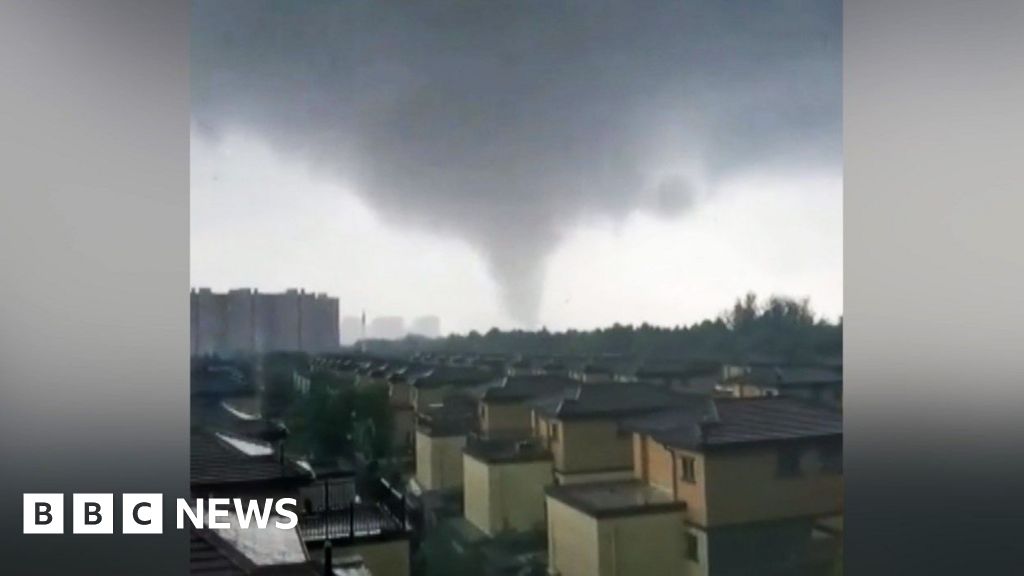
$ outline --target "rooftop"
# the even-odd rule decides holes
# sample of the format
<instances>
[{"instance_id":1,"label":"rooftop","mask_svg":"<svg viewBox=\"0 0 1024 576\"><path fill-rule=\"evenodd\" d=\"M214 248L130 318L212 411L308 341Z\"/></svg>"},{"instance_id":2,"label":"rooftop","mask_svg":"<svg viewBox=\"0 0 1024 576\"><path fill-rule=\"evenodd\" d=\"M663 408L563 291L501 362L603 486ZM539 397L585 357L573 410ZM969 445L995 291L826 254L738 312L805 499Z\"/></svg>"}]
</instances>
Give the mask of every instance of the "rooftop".
<instances>
[{"instance_id":1,"label":"rooftop","mask_svg":"<svg viewBox=\"0 0 1024 576\"><path fill-rule=\"evenodd\" d=\"M749 368L748 373L729 379L742 381L761 386L783 387L792 386L809 386L826 384L842 384L843 379L842 374L838 369L824 367L804 366L754 366Z\"/></svg>"},{"instance_id":2,"label":"rooftop","mask_svg":"<svg viewBox=\"0 0 1024 576\"><path fill-rule=\"evenodd\" d=\"M551 375L529 375L527 376L514 376L506 377L499 386L492 387L486 390L482 397L483 401L496 402L517 402L555 394L564 396L563 392L567 390L574 390L579 386L579 382L563 376Z\"/></svg>"},{"instance_id":3,"label":"rooftop","mask_svg":"<svg viewBox=\"0 0 1024 576\"><path fill-rule=\"evenodd\" d=\"M489 439L485 440L473 438L467 444L464 450L465 454L483 462L492 464L541 461L550 459L550 454L544 447L534 440L496 439Z\"/></svg>"},{"instance_id":4,"label":"rooftop","mask_svg":"<svg viewBox=\"0 0 1024 576\"><path fill-rule=\"evenodd\" d=\"M632 481L565 485L549 487L546 492L548 496L596 518L623 516L658 511L685 510L685 503L673 500L672 495L641 481Z\"/></svg>"},{"instance_id":5,"label":"rooftop","mask_svg":"<svg viewBox=\"0 0 1024 576\"><path fill-rule=\"evenodd\" d=\"M417 377L413 379L412 386L419 388L428 388L448 386L467 387L483 384L497 379L497 375L493 372L475 367L460 366L439 367L428 373Z\"/></svg>"},{"instance_id":6,"label":"rooftop","mask_svg":"<svg viewBox=\"0 0 1024 576\"><path fill-rule=\"evenodd\" d=\"M190 440L190 481L193 489L269 483L293 483L297 485L311 481L312 477L308 470L290 459L281 460L270 445L253 439L202 430L192 430Z\"/></svg>"},{"instance_id":7,"label":"rooftop","mask_svg":"<svg viewBox=\"0 0 1024 576\"><path fill-rule=\"evenodd\" d=\"M236 518L232 517L232 528L227 530L205 530L190 529L189 574L208 576L238 576L249 575L272 576L318 576L321 572L314 563L310 562L296 530L281 530L271 527L264 529L253 528L239 529Z\"/></svg>"},{"instance_id":8,"label":"rooftop","mask_svg":"<svg viewBox=\"0 0 1024 576\"><path fill-rule=\"evenodd\" d=\"M453 396L445 399L442 404L434 405L425 408L417 416L417 428L430 436L447 436L464 435L474 429L477 423L476 404L470 399L457 396Z\"/></svg>"},{"instance_id":9,"label":"rooftop","mask_svg":"<svg viewBox=\"0 0 1024 576\"><path fill-rule=\"evenodd\" d=\"M657 386L640 383L607 383L605 384L580 384L567 395L543 398L533 404L536 411L546 417L562 419L611 418L624 417L676 406L704 405L710 401L708 396L679 393Z\"/></svg>"},{"instance_id":10,"label":"rooftop","mask_svg":"<svg viewBox=\"0 0 1024 576\"><path fill-rule=\"evenodd\" d=\"M721 398L713 400L706 410L675 408L631 419L622 424L627 429L646 434L663 444L677 448L701 450L763 442L773 442L842 436L842 414L838 410L796 398L776 397L758 397L754 398Z\"/></svg>"}]
</instances>

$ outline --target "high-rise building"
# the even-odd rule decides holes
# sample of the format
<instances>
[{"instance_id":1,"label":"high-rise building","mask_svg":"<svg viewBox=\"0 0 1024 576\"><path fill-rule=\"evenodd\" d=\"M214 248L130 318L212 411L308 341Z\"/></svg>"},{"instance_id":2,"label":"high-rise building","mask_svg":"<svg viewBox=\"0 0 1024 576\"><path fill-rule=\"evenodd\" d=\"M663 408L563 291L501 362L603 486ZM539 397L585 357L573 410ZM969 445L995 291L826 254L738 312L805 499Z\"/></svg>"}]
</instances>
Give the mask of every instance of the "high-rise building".
<instances>
[{"instance_id":1,"label":"high-rise building","mask_svg":"<svg viewBox=\"0 0 1024 576\"><path fill-rule=\"evenodd\" d=\"M407 333L405 327L404 318L397 316L384 316L374 318L370 324L367 331L367 337L372 339L391 340L397 340L405 337Z\"/></svg>"},{"instance_id":2,"label":"high-rise building","mask_svg":"<svg viewBox=\"0 0 1024 576\"><path fill-rule=\"evenodd\" d=\"M351 346L364 337L362 322L359 316L346 316L342 318L340 330L341 334L341 341L342 345Z\"/></svg>"},{"instance_id":3,"label":"high-rise building","mask_svg":"<svg viewBox=\"0 0 1024 576\"><path fill-rule=\"evenodd\" d=\"M227 355L281 351L326 352L335 351L339 345L339 310L338 299L327 295L292 289L276 294L247 289L235 289L225 293L215 293L207 287L191 290L191 354L196 355Z\"/></svg>"},{"instance_id":4,"label":"high-rise building","mask_svg":"<svg viewBox=\"0 0 1024 576\"><path fill-rule=\"evenodd\" d=\"M415 318L408 333L429 338L438 338L441 334L441 322L439 317L430 315Z\"/></svg>"}]
</instances>

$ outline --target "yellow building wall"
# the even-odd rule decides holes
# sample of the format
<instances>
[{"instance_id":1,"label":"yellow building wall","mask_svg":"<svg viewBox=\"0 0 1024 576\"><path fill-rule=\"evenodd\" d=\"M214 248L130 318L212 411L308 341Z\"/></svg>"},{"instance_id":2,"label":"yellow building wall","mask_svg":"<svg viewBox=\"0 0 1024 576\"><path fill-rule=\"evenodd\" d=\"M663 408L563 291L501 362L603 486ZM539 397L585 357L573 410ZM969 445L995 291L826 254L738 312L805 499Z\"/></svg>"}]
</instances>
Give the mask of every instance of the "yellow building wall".
<instances>
[{"instance_id":1,"label":"yellow building wall","mask_svg":"<svg viewBox=\"0 0 1024 576\"><path fill-rule=\"evenodd\" d=\"M673 494L675 499L687 503L687 519L699 526L712 526L835 513L843 509L843 483L841 474L823 472L815 448L805 449L802 463L803 473L800 477L780 477L777 472L778 447L774 446L715 452L708 454L678 450L671 451L648 437L634 436L634 445L639 453L634 455L634 476ZM682 457L694 458L696 483L682 480Z\"/></svg>"},{"instance_id":2,"label":"yellow building wall","mask_svg":"<svg viewBox=\"0 0 1024 576\"><path fill-rule=\"evenodd\" d=\"M506 532L523 532L543 529L545 520L544 489L553 483L552 466L550 460L502 463L486 463L466 454L464 460L464 509L466 519L491 537Z\"/></svg>"},{"instance_id":3,"label":"yellow building wall","mask_svg":"<svg viewBox=\"0 0 1024 576\"><path fill-rule=\"evenodd\" d=\"M705 456L700 453L681 450L676 450L673 476L675 484L674 498L687 504L687 518L698 525L703 526L708 526L708 505L706 491L709 480ZM695 462L695 482L691 483L682 479L681 474L682 466L680 462L683 457L693 458ZM649 444L664 449L658 443L648 439Z\"/></svg>"},{"instance_id":4,"label":"yellow building wall","mask_svg":"<svg viewBox=\"0 0 1024 576\"><path fill-rule=\"evenodd\" d=\"M416 479L420 486L427 490L437 490L462 487L463 478L463 464L462 451L466 443L466 436L432 437L421 431L416 431Z\"/></svg>"},{"instance_id":5,"label":"yellow building wall","mask_svg":"<svg viewBox=\"0 0 1024 576\"><path fill-rule=\"evenodd\" d=\"M646 460L648 473L646 479L648 483L675 495L677 469L673 453L660 444L649 439L645 439L642 448L645 452L641 456Z\"/></svg>"},{"instance_id":6,"label":"yellow building wall","mask_svg":"<svg viewBox=\"0 0 1024 576\"><path fill-rule=\"evenodd\" d=\"M464 516L469 522L488 535L493 535L492 520L494 504L491 497L491 486L489 470L487 464L467 455L464 455L463 470L463 494Z\"/></svg>"},{"instance_id":7,"label":"yellow building wall","mask_svg":"<svg viewBox=\"0 0 1024 576\"><path fill-rule=\"evenodd\" d=\"M339 552L352 552L357 553L362 557L369 572L375 576L408 576L410 572L410 553L408 540L395 540L385 542L365 543L339 549Z\"/></svg>"},{"instance_id":8,"label":"yellow building wall","mask_svg":"<svg viewBox=\"0 0 1024 576\"><path fill-rule=\"evenodd\" d=\"M804 451L802 462L803 475L792 477L779 476L777 472L778 447L768 447L739 451L724 451L705 455L707 512L706 525L720 525L804 516L834 514L843 509L843 480L841 474L820 471L820 461L813 447Z\"/></svg>"},{"instance_id":9,"label":"yellow building wall","mask_svg":"<svg viewBox=\"0 0 1024 576\"><path fill-rule=\"evenodd\" d=\"M633 463L632 444L632 435L619 435L617 423L610 421L588 420L584 421L571 420L558 422L559 436L551 442L556 469L562 472L572 473L594 471L603 471L617 468L630 469Z\"/></svg>"},{"instance_id":10,"label":"yellow building wall","mask_svg":"<svg viewBox=\"0 0 1024 576\"><path fill-rule=\"evenodd\" d=\"M692 565L685 557L686 529L683 511L669 511L602 519L598 521L599 555L598 576L678 576L691 573Z\"/></svg>"},{"instance_id":11,"label":"yellow building wall","mask_svg":"<svg viewBox=\"0 0 1024 576\"><path fill-rule=\"evenodd\" d=\"M599 573L598 534L598 525L596 520L554 499L547 496L549 572L562 576L604 576Z\"/></svg>"},{"instance_id":12,"label":"yellow building wall","mask_svg":"<svg viewBox=\"0 0 1024 576\"><path fill-rule=\"evenodd\" d=\"M486 435L493 436L524 435L529 433L531 428L531 410L522 403L500 403L486 402L481 404L481 429Z\"/></svg>"},{"instance_id":13,"label":"yellow building wall","mask_svg":"<svg viewBox=\"0 0 1024 576\"><path fill-rule=\"evenodd\" d=\"M683 511L670 511L597 519L551 498L547 498L549 571L560 576L685 576L701 574L701 567L686 560L686 529Z\"/></svg>"}]
</instances>

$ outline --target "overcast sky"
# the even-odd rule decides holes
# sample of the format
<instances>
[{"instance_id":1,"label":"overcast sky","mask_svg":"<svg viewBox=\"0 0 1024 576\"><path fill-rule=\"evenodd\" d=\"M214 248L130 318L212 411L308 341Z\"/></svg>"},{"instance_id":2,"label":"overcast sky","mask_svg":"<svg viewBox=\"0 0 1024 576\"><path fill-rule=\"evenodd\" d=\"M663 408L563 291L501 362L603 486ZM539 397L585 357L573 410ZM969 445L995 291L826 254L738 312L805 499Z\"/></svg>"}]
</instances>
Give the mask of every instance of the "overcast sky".
<instances>
[{"instance_id":1,"label":"overcast sky","mask_svg":"<svg viewBox=\"0 0 1024 576\"><path fill-rule=\"evenodd\" d=\"M810 297L814 308L832 319L842 313L841 16L840 2L661 2L600 8L593 3L419 3L414 6L363 2L257 2L194 2L192 60L191 284L219 289L252 285L266 291L298 286L337 295L344 315L439 315L445 332L507 327L589 328L619 322L676 325L714 316L747 290Z\"/></svg>"}]
</instances>

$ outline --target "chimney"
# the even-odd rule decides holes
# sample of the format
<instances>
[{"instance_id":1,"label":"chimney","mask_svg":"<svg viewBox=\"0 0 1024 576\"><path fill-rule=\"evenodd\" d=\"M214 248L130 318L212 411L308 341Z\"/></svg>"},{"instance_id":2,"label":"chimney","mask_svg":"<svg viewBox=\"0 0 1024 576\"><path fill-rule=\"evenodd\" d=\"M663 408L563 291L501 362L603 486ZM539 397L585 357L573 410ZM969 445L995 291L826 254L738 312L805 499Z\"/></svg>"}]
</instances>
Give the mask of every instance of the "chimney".
<instances>
[{"instance_id":1,"label":"chimney","mask_svg":"<svg viewBox=\"0 0 1024 576\"><path fill-rule=\"evenodd\" d=\"M323 553L324 576L332 576L333 571L332 568L333 561L332 554L332 548L330 539L326 539L324 544Z\"/></svg>"}]
</instances>

